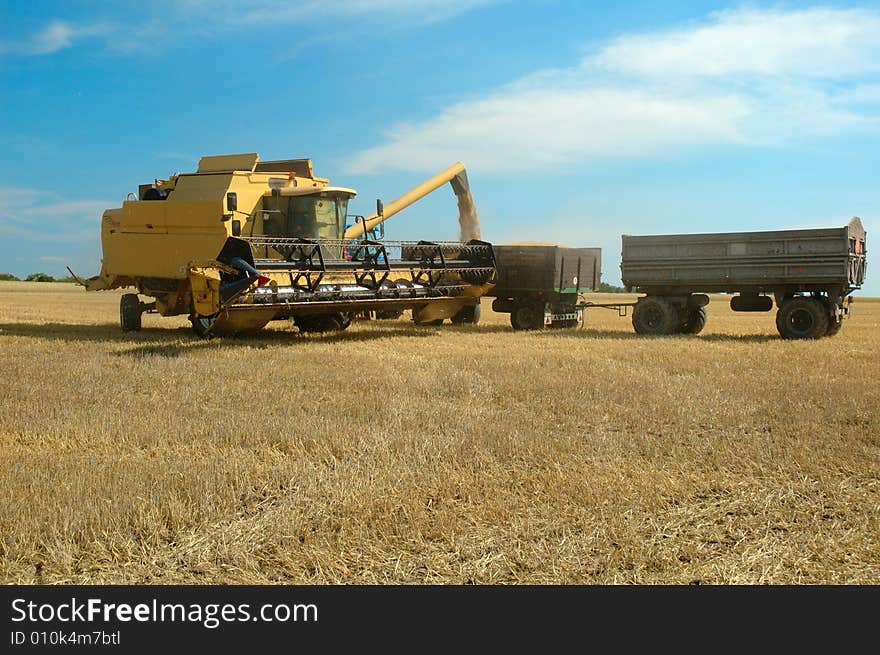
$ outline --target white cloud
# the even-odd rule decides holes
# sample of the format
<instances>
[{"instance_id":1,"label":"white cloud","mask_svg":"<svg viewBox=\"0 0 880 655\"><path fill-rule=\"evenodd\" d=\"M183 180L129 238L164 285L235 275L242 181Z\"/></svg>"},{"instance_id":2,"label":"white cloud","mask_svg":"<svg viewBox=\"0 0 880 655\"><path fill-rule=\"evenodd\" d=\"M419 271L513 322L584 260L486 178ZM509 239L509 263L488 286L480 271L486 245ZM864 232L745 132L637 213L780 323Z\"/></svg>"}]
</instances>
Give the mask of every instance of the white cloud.
<instances>
[{"instance_id":1,"label":"white cloud","mask_svg":"<svg viewBox=\"0 0 880 655\"><path fill-rule=\"evenodd\" d=\"M74 25L64 21L56 20L51 22L41 31L36 34L28 41L11 49L24 54L37 55L50 54L73 46L75 42L85 38L103 36L112 33L115 29L110 23L99 23L80 25Z\"/></svg>"},{"instance_id":2,"label":"white cloud","mask_svg":"<svg viewBox=\"0 0 880 655\"><path fill-rule=\"evenodd\" d=\"M65 201L21 207L11 212L22 222L33 223L51 221L55 219L93 221L98 223L105 209L119 205L119 202L104 200L80 200L76 201Z\"/></svg>"},{"instance_id":3,"label":"white cloud","mask_svg":"<svg viewBox=\"0 0 880 655\"><path fill-rule=\"evenodd\" d=\"M313 24L327 31L327 21L376 22L388 27L414 26L448 19L486 5L496 4L505 0L380 0L252 0L246 3L239 0L157 0L153 3L133 3L125 9L125 16L121 19L78 24L55 19L24 42L0 44L0 53L10 52L22 55L46 55L72 47L86 38L104 37L108 49L123 52L154 48L161 43L186 37L209 37L230 32L293 24Z\"/></svg>"},{"instance_id":4,"label":"white cloud","mask_svg":"<svg viewBox=\"0 0 880 655\"><path fill-rule=\"evenodd\" d=\"M431 22L444 19L473 10L478 7L496 3L500 0L460 0L453 2L446 0L309 0L302 2L291 2L287 0L259 0L255 2L243 3L237 0L187 0L186 4L198 8L211 7L213 11L222 10L223 14L237 23L264 23L272 21L303 22L321 17L346 18L371 18L384 19L400 17L419 23Z\"/></svg>"},{"instance_id":5,"label":"white cloud","mask_svg":"<svg viewBox=\"0 0 880 655\"><path fill-rule=\"evenodd\" d=\"M34 189L7 187L0 189L0 227L4 232L20 236L50 240L62 239L71 235L80 236L89 231L94 234L98 234L101 217L105 209L121 205L118 201L102 200L62 200L57 195Z\"/></svg>"},{"instance_id":6,"label":"white cloud","mask_svg":"<svg viewBox=\"0 0 880 655\"><path fill-rule=\"evenodd\" d=\"M663 32L620 36L570 68L539 71L478 98L461 101L427 121L397 125L388 132L385 143L359 153L349 163L349 173L366 173L392 169L431 171L459 159L486 172L526 170L536 165L621 155L644 155L698 145L737 144L777 145L844 130L880 128L880 93L870 77L880 72L880 11L810 9L792 12L745 10L716 13L704 24Z\"/></svg>"},{"instance_id":7,"label":"white cloud","mask_svg":"<svg viewBox=\"0 0 880 655\"><path fill-rule=\"evenodd\" d=\"M586 63L600 69L646 76L724 76L736 74L753 75L791 75L830 78L880 72L880 45L877 40L880 30L880 13L854 9L847 10L818 8L787 12L770 10L747 10L718 12L711 24L653 34L638 34L619 37Z\"/></svg>"},{"instance_id":8,"label":"white cloud","mask_svg":"<svg viewBox=\"0 0 880 655\"><path fill-rule=\"evenodd\" d=\"M736 120L752 111L750 99L734 95L721 95L692 99L659 96L647 90L606 87L565 90L541 87L514 91L502 90L485 99L457 104L428 123L398 126L391 136L390 143L360 153L349 165L350 173L366 173L385 168L408 168L427 171L437 170L463 157L467 164L484 170L513 171L596 156L628 156L654 153L671 144L701 143L707 139L742 142Z\"/></svg>"}]
</instances>

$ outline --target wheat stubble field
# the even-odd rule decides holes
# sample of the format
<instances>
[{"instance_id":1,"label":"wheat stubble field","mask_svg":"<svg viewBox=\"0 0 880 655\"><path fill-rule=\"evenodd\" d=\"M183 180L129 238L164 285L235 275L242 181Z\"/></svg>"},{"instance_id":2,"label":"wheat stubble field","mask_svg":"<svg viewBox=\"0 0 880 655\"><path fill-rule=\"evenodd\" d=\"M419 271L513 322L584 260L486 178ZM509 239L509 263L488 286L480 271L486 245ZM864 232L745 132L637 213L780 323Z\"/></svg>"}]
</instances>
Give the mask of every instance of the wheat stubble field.
<instances>
[{"instance_id":1,"label":"wheat stubble field","mask_svg":"<svg viewBox=\"0 0 880 655\"><path fill-rule=\"evenodd\" d=\"M786 342L776 338L772 314L733 314L722 297L712 300L707 331L698 337L636 338L628 320L604 309L588 312L586 330L517 334L487 308L479 326L414 327L405 320L354 324L345 334L300 336L282 323L259 338L197 340L184 320L145 316L143 332L123 335L117 327L118 293L86 293L70 284L0 283L0 478L0 581L7 583L704 583L880 583L880 301L857 298L853 318L836 337L815 342Z\"/></svg>"}]
</instances>

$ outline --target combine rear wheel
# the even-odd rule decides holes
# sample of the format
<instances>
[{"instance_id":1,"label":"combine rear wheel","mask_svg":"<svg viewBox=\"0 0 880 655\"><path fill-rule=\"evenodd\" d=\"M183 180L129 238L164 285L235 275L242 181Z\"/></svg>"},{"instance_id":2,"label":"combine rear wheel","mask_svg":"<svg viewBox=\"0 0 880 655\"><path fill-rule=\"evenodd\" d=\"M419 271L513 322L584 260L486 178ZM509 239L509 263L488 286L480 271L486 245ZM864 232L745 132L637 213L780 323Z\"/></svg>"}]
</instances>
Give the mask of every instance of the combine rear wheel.
<instances>
[{"instance_id":1,"label":"combine rear wheel","mask_svg":"<svg viewBox=\"0 0 880 655\"><path fill-rule=\"evenodd\" d=\"M678 312L674 306L664 298L655 296L648 296L639 300L634 307L632 321L636 333L651 335L667 335L675 333L679 326Z\"/></svg>"},{"instance_id":2,"label":"combine rear wheel","mask_svg":"<svg viewBox=\"0 0 880 655\"><path fill-rule=\"evenodd\" d=\"M123 332L134 331L139 331L142 326L142 314L143 312L142 305L137 294L128 293L123 295L120 299L120 325Z\"/></svg>"},{"instance_id":3,"label":"combine rear wheel","mask_svg":"<svg viewBox=\"0 0 880 655\"><path fill-rule=\"evenodd\" d=\"M829 328L829 318L827 310L823 303L818 299L798 296L784 302L777 312L776 323L779 334L786 339L815 339L827 335Z\"/></svg>"}]
</instances>

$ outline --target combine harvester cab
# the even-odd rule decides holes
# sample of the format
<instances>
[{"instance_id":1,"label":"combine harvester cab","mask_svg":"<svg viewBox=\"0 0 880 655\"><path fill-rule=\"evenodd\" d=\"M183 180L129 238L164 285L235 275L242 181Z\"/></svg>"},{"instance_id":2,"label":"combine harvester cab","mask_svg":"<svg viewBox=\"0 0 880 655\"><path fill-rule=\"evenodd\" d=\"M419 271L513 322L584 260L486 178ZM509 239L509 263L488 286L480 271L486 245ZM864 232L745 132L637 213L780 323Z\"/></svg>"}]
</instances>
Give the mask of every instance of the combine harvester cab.
<instances>
[{"instance_id":1,"label":"combine harvester cab","mask_svg":"<svg viewBox=\"0 0 880 655\"><path fill-rule=\"evenodd\" d=\"M140 329L142 313L155 311L164 316L187 315L199 336L257 331L273 320L292 319L303 333L346 329L355 315L366 312L401 312L406 309L425 319L451 318L471 310L494 284L495 266L492 245L474 238L463 243L421 241L416 244L375 240L381 222L449 181L456 192L469 191L463 165L457 164L420 185L384 209L379 201L376 214L348 225L348 201L357 194L353 189L331 186L327 179L314 176L310 159L261 162L256 154L203 157L196 173L181 174L140 187L138 197L129 196L120 208L105 211L102 221L102 271L84 283L89 291L133 286L153 301L143 302L136 293L122 295L119 320L124 331ZM407 259L390 257L389 251L408 254Z\"/></svg>"}]
</instances>

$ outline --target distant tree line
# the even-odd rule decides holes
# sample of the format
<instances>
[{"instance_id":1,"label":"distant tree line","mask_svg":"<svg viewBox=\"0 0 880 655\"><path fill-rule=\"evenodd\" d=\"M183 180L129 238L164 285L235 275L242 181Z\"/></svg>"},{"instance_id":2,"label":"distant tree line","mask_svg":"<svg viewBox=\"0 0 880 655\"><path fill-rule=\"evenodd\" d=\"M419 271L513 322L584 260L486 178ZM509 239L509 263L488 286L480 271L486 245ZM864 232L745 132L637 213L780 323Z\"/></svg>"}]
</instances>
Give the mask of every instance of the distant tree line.
<instances>
[{"instance_id":1,"label":"distant tree line","mask_svg":"<svg viewBox=\"0 0 880 655\"><path fill-rule=\"evenodd\" d=\"M598 289L596 291L604 293L628 293L632 291L624 287L617 286L613 285L603 282L601 282Z\"/></svg>"},{"instance_id":2,"label":"distant tree line","mask_svg":"<svg viewBox=\"0 0 880 655\"><path fill-rule=\"evenodd\" d=\"M56 278L48 274L41 272L36 272L26 276L23 281L36 282L67 282L71 283L77 281L72 277ZM21 278L9 273L0 273L0 281L22 281Z\"/></svg>"}]
</instances>

